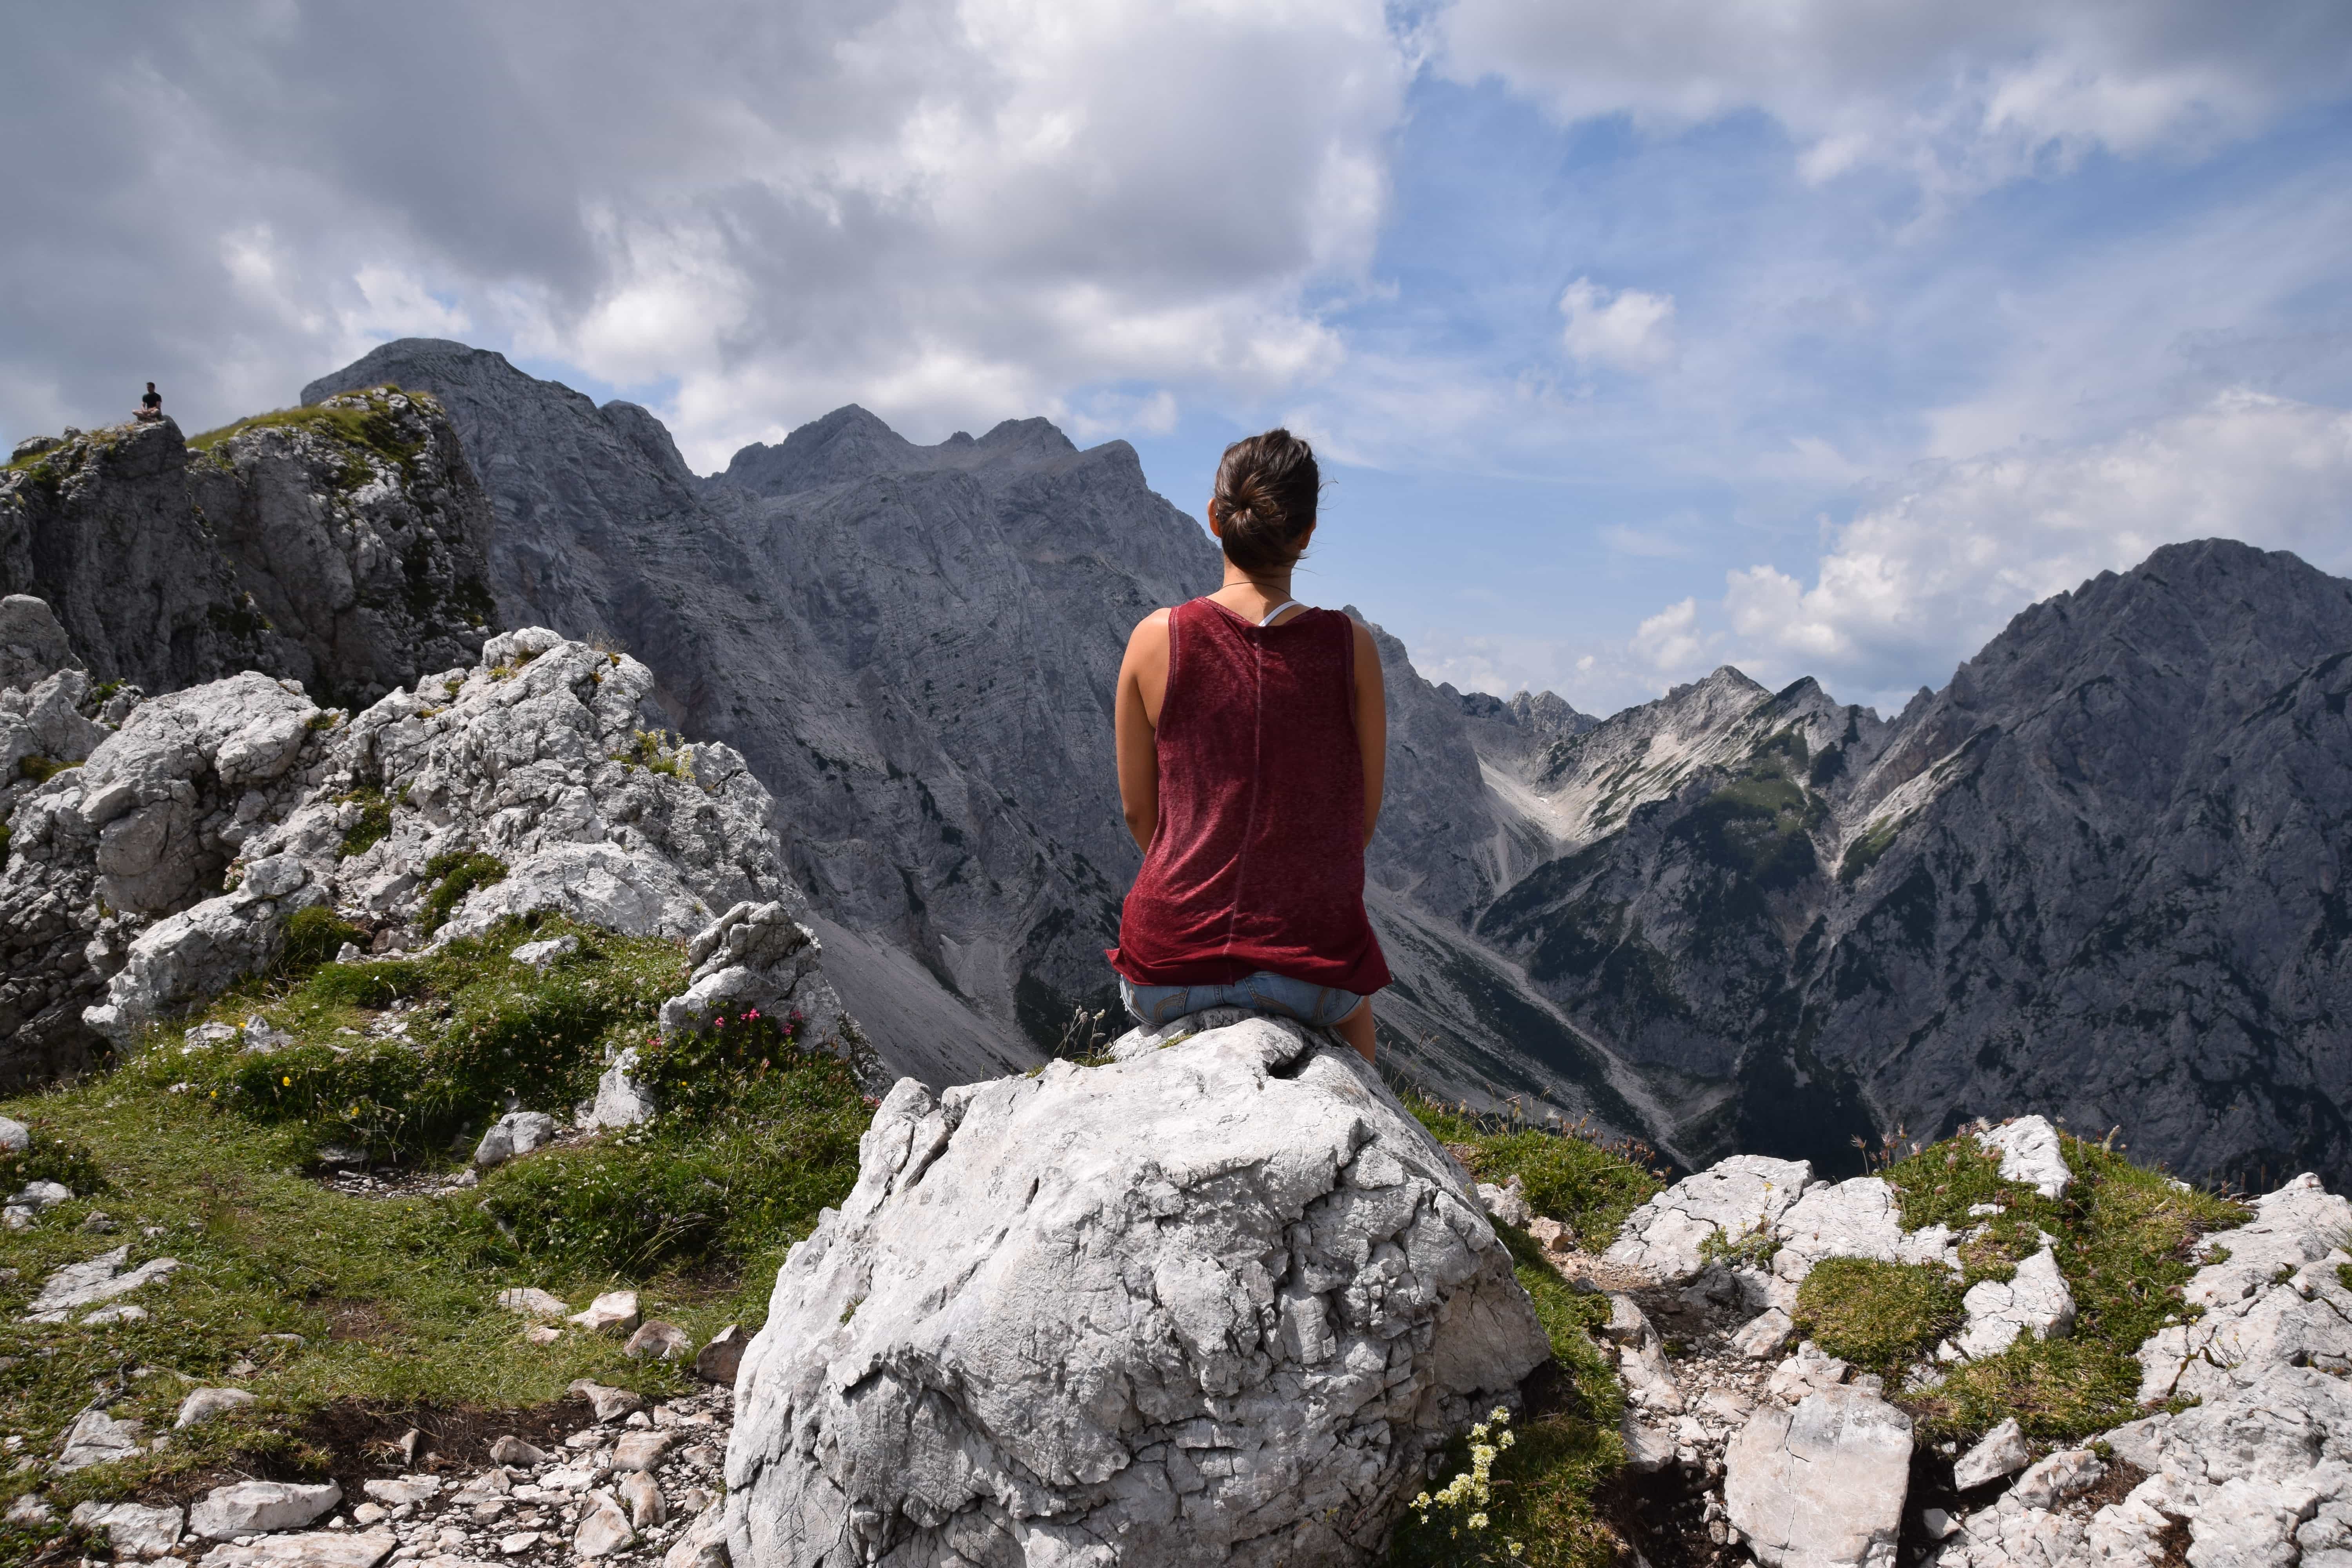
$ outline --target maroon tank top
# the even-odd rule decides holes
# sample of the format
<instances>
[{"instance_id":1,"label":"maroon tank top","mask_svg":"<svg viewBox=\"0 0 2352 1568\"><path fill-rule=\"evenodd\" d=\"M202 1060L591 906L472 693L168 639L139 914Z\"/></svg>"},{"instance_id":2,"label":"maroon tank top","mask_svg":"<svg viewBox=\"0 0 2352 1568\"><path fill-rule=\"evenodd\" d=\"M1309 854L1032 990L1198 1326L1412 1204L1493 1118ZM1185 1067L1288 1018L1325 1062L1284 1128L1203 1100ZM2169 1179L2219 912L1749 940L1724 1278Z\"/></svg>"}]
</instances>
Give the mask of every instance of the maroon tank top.
<instances>
[{"instance_id":1,"label":"maroon tank top","mask_svg":"<svg viewBox=\"0 0 2352 1568\"><path fill-rule=\"evenodd\" d=\"M1309 608L1274 626L1257 626L1204 597L1179 605L1170 615L1167 684L1156 734L1160 816L1142 866L1123 907L1118 946L1106 953L1116 972L1139 985L1228 984L1261 970L1364 995L1384 987L1391 978L1364 910L1364 782L1354 711L1354 627L1343 613Z\"/></svg>"}]
</instances>

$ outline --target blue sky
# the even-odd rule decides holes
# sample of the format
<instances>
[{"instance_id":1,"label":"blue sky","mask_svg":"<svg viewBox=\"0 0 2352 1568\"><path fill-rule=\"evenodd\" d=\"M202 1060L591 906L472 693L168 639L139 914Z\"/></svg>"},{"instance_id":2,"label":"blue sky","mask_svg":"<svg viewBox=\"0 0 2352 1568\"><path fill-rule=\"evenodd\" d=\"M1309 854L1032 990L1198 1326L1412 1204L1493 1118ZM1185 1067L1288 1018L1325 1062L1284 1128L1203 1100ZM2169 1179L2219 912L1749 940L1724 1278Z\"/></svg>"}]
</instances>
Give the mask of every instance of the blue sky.
<instances>
[{"instance_id":1,"label":"blue sky","mask_svg":"<svg viewBox=\"0 0 2352 1568\"><path fill-rule=\"evenodd\" d=\"M1317 439L1333 485L1306 590L1387 624L1433 677L1505 691L1533 684L1603 712L1731 661L1773 686L1811 672L1843 698L1887 706L1934 684L2024 605L2177 538L2224 532L2352 572L2352 9L2331 3L1888 5L1878 0L1621 5L1471 0L1384 11L1374 0L907 0L680 6L658 25L606 0L380 13L249 0L196 16L160 5L68 14L0 60L0 127L22 154L0 255L0 437L113 419L151 374L191 430L289 400L302 382L391 334L455 335L592 392L656 407L698 468L854 399L920 440L1044 412L1082 441L1130 439L1159 489L1195 510L1223 442L1280 420Z\"/></svg>"}]
</instances>

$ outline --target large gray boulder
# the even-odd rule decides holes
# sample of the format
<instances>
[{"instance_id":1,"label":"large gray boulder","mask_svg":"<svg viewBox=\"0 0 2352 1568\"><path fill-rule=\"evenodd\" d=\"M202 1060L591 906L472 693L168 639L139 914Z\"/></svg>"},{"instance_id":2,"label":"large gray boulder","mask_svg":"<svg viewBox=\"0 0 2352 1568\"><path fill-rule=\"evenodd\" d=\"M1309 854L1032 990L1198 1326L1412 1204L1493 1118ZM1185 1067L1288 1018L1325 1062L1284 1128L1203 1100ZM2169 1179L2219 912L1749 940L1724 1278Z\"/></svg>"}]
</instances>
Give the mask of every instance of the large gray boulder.
<instances>
[{"instance_id":1,"label":"large gray boulder","mask_svg":"<svg viewBox=\"0 0 2352 1568\"><path fill-rule=\"evenodd\" d=\"M1089 1069L1057 1061L1038 1074L932 1092L905 1079L887 1097L862 1144L858 1185L789 1256L738 1380L738 1419L727 1458L729 1541L736 1568L845 1563L1038 1562L1168 1565L1364 1563L1448 1436L1513 1391L1549 1348L1503 1247L1448 1157L1354 1054L1289 1024L1255 1017L1171 1039L1130 1037L1114 1064Z\"/></svg>"},{"instance_id":2,"label":"large gray boulder","mask_svg":"<svg viewBox=\"0 0 2352 1568\"><path fill-rule=\"evenodd\" d=\"M1789 1408L1769 1404L1759 1409L1726 1449L1724 1499L1730 1522L1766 1568L1890 1568L1895 1562L1913 1445L1910 1416L1864 1388L1839 1384L1815 1390Z\"/></svg>"},{"instance_id":3,"label":"large gray boulder","mask_svg":"<svg viewBox=\"0 0 2352 1568\"><path fill-rule=\"evenodd\" d=\"M8 862L0 872L0 1086L26 1086L80 1067L102 1037L84 1015L134 961L134 947L152 929L218 895L245 840L260 826L289 812L320 780L327 717L294 683L249 673L131 706L118 730L101 734L80 761L0 799L9 809ZM124 986L162 1006L235 979L274 952L278 914L322 896L298 878L281 887L268 879L231 895L249 914L231 931L208 920L165 940L170 961L157 963L155 939ZM65 671L32 689L33 700L83 681L80 671Z\"/></svg>"}]
</instances>

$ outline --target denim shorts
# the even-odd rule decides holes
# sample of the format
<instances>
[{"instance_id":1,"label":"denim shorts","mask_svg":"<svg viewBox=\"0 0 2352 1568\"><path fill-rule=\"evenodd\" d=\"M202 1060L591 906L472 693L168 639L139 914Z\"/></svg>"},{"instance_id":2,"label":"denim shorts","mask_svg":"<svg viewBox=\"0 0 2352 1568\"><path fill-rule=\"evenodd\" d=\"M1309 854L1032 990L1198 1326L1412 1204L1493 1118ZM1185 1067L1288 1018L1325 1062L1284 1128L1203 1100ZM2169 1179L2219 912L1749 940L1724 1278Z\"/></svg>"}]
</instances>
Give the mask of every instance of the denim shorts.
<instances>
[{"instance_id":1,"label":"denim shorts","mask_svg":"<svg viewBox=\"0 0 2352 1568\"><path fill-rule=\"evenodd\" d=\"M1120 994L1128 1011L1147 1027L1159 1027L1186 1016L1213 1007L1229 1006L1281 1015L1315 1027L1330 1027L1349 1016L1365 999L1360 995L1261 971L1229 984L1139 986L1121 976Z\"/></svg>"}]
</instances>

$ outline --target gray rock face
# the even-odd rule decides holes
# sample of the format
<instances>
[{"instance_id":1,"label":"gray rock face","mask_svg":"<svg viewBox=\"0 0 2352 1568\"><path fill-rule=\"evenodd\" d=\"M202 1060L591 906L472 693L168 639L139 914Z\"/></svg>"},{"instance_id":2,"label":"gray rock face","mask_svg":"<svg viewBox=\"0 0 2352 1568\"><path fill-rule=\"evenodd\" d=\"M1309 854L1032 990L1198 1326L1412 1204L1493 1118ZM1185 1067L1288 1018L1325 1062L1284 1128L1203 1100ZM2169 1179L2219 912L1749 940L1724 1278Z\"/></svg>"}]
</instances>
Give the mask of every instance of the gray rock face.
<instances>
[{"instance_id":1,"label":"gray rock face","mask_svg":"<svg viewBox=\"0 0 2352 1568\"><path fill-rule=\"evenodd\" d=\"M2174 546L2024 611L1938 693L1923 693L1892 722L1832 702L1810 680L1768 694L1730 670L1559 742L1527 766L1492 765L1529 794L1563 850L1480 912L1477 929L1625 1060L1689 1074L1716 1092L1685 1091L1662 1132L1694 1164L1733 1148L1814 1158L1824 1170L1852 1169L1847 1140L1896 1125L1938 1133L1971 1118L2047 1107L2081 1129L2119 1127L2132 1154L2200 1178L2313 1166L2341 1183L2352 1178L2352 1059L2333 1046L2352 995L2352 952L2336 941L2340 818L2352 795L2352 738L2335 712L2352 689L2352 587L2287 555L2211 540Z\"/></svg>"},{"instance_id":2,"label":"gray rock face","mask_svg":"<svg viewBox=\"0 0 2352 1568\"><path fill-rule=\"evenodd\" d=\"M1957 1490L1966 1491L2023 1469L2031 1460L2031 1450L2019 1423L2013 1418L2002 1421L1958 1458L1954 1465L1953 1484Z\"/></svg>"},{"instance_id":3,"label":"gray rock face","mask_svg":"<svg viewBox=\"0 0 2352 1568\"><path fill-rule=\"evenodd\" d=\"M1908 1479L1913 1432L1910 1418L1877 1396L1853 1386L1832 1386L1809 1394L1789 1409L1769 1405L1760 1408L1727 1448L1724 1499L1731 1523L1767 1568L1892 1568Z\"/></svg>"},{"instance_id":4,"label":"gray rock face","mask_svg":"<svg viewBox=\"0 0 2352 1568\"><path fill-rule=\"evenodd\" d=\"M70 1518L72 1524L104 1537L120 1558L153 1558L168 1553L183 1534L183 1511L175 1507L153 1507L134 1503L111 1503L86 1502L77 1505Z\"/></svg>"},{"instance_id":5,"label":"gray rock face","mask_svg":"<svg viewBox=\"0 0 2352 1568\"><path fill-rule=\"evenodd\" d=\"M1447 1157L1353 1056L1270 1020L1250 1018L1092 1069L1055 1062L1040 1074L931 1093L909 1079L893 1089L863 1142L858 1186L789 1257L738 1381L738 1419L728 1454L727 1528L737 1568L862 1561L1080 1561L1161 1564L1357 1562L1423 1479L1424 1457L1544 1359L1549 1349L1500 1245Z\"/></svg>"},{"instance_id":6,"label":"gray rock face","mask_svg":"<svg viewBox=\"0 0 2352 1568\"><path fill-rule=\"evenodd\" d=\"M431 669L470 661L491 627L484 559L492 517L446 417L428 399L374 390L236 428L193 453L172 421L121 426L78 436L48 450L31 467L0 475L0 588L47 600L94 680L128 680L150 691L167 691L249 669L299 679L328 700L361 704Z\"/></svg>"}]
</instances>

